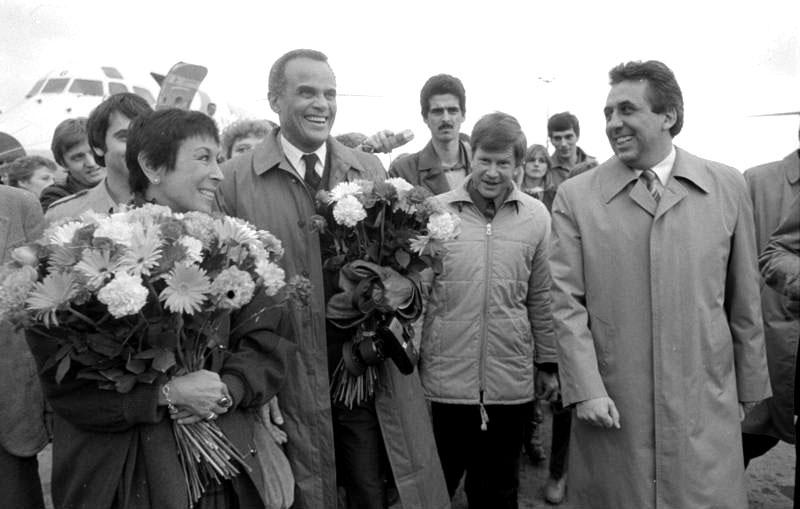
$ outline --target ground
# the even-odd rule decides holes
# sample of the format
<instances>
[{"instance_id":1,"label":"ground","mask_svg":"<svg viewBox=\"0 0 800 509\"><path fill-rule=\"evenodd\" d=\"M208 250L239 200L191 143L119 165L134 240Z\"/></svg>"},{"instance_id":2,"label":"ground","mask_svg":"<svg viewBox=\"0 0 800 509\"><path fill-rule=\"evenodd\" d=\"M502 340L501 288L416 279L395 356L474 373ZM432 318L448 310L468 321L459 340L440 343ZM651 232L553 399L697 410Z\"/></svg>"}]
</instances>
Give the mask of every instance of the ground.
<instances>
[{"instance_id":1,"label":"ground","mask_svg":"<svg viewBox=\"0 0 800 509\"><path fill-rule=\"evenodd\" d=\"M747 471L749 509L791 509L794 490L794 446L782 442L765 455L752 461ZM542 489L547 477L547 465L533 467L523 454L521 461L519 504L520 509L535 509L556 507L547 504L543 498ZM51 447L48 446L40 455L40 470L48 504L48 509L53 509L49 499L51 461ZM463 492L459 490L454 500L453 509L467 509L466 502ZM580 509L569 503L569 484L567 484L567 500L558 507L562 509ZM545 443L549 443L550 432L549 427L549 412L546 417L545 434ZM399 504L391 509L400 509Z\"/></svg>"}]
</instances>

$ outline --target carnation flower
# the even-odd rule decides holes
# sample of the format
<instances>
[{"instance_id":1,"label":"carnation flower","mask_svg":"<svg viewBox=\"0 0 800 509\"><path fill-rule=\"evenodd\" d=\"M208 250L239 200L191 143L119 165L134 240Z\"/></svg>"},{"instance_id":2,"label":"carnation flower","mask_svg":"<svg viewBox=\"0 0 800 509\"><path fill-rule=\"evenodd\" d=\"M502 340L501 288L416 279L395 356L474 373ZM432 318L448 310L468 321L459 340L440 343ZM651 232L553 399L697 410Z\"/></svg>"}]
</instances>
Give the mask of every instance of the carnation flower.
<instances>
[{"instance_id":1,"label":"carnation flower","mask_svg":"<svg viewBox=\"0 0 800 509\"><path fill-rule=\"evenodd\" d=\"M36 250L29 246L21 246L12 250L10 258L21 265L27 265L35 268L38 264L38 256Z\"/></svg>"},{"instance_id":2,"label":"carnation flower","mask_svg":"<svg viewBox=\"0 0 800 509\"><path fill-rule=\"evenodd\" d=\"M330 192L330 202L338 202L346 197L356 195L362 193L362 187L358 181L354 181L350 182L342 182L336 185Z\"/></svg>"},{"instance_id":3,"label":"carnation flower","mask_svg":"<svg viewBox=\"0 0 800 509\"><path fill-rule=\"evenodd\" d=\"M71 298L78 292L78 288L72 273L66 272L52 273L45 277L43 281L36 283L26 301L29 310L34 311L37 319L41 319L48 328L51 324L58 326L58 321L55 313L69 304Z\"/></svg>"},{"instance_id":4,"label":"carnation flower","mask_svg":"<svg viewBox=\"0 0 800 509\"><path fill-rule=\"evenodd\" d=\"M252 298L255 289L255 285L250 274L233 266L220 272L211 285L211 293L215 298L215 302L223 309L237 309L249 303Z\"/></svg>"},{"instance_id":5,"label":"carnation flower","mask_svg":"<svg viewBox=\"0 0 800 509\"><path fill-rule=\"evenodd\" d=\"M406 193L415 187L410 183L404 179L399 177L397 178L390 178L386 180L386 183L393 186L397 192L399 199L403 197Z\"/></svg>"},{"instance_id":6,"label":"carnation flower","mask_svg":"<svg viewBox=\"0 0 800 509\"><path fill-rule=\"evenodd\" d=\"M186 254L185 263L192 264L198 264L202 262L202 255L203 243L195 237L184 235L179 238L178 242L185 250Z\"/></svg>"},{"instance_id":7,"label":"carnation flower","mask_svg":"<svg viewBox=\"0 0 800 509\"><path fill-rule=\"evenodd\" d=\"M185 230L187 234L198 239L202 242L204 247L208 248L214 238L215 232L214 225L214 221L208 214L194 211L185 213L183 221Z\"/></svg>"},{"instance_id":8,"label":"carnation flower","mask_svg":"<svg viewBox=\"0 0 800 509\"><path fill-rule=\"evenodd\" d=\"M131 225L125 221L113 217L101 220L94 232L94 239L106 238L111 240L116 243L129 247L131 246L131 239L133 235L133 230Z\"/></svg>"},{"instance_id":9,"label":"carnation flower","mask_svg":"<svg viewBox=\"0 0 800 509\"><path fill-rule=\"evenodd\" d=\"M147 301L148 291L142 284L142 279L138 276L132 276L125 272L119 271L114 274L113 280L100 289L97 295L97 300L106 305L110 314L115 318L119 318L137 313L143 308Z\"/></svg>"},{"instance_id":10,"label":"carnation flower","mask_svg":"<svg viewBox=\"0 0 800 509\"><path fill-rule=\"evenodd\" d=\"M349 227L353 227L360 221L367 217L366 211L360 201L354 195L347 195L337 202L333 209L333 216L337 223Z\"/></svg>"},{"instance_id":11,"label":"carnation flower","mask_svg":"<svg viewBox=\"0 0 800 509\"><path fill-rule=\"evenodd\" d=\"M166 279L167 286L161 292L159 299L165 303L165 307L171 312L192 314L200 309L210 290L210 282L204 270L195 265L189 265L177 264Z\"/></svg>"},{"instance_id":12,"label":"carnation flower","mask_svg":"<svg viewBox=\"0 0 800 509\"><path fill-rule=\"evenodd\" d=\"M267 260L262 260L256 263L255 271L260 277L265 288L265 293L269 296L275 296L285 284L285 273L283 269L276 264Z\"/></svg>"},{"instance_id":13,"label":"carnation flower","mask_svg":"<svg viewBox=\"0 0 800 509\"><path fill-rule=\"evenodd\" d=\"M258 233L259 238L261 241L265 250L270 253L274 254L276 258L280 258L284 255L284 250L282 246L282 242L276 236L269 232L265 230L259 230Z\"/></svg>"},{"instance_id":14,"label":"carnation flower","mask_svg":"<svg viewBox=\"0 0 800 509\"><path fill-rule=\"evenodd\" d=\"M33 288L36 282L37 276L37 272L35 268L28 265L25 265L19 268L13 269L9 267L0 267L0 319L7 313L14 311L21 310L30 292Z\"/></svg>"},{"instance_id":15,"label":"carnation flower","mask_svg":"<svg viewBox=\"0 0 800 509\"><path fill-rule=\"evenodd\" d=\"M460 219L455 215L448 213L438 213L440 214L435 214L430 217L427 224L427 229L432 239L444 241L451 240L456 237L459 231Z\"/></svg>"}]
</instances>

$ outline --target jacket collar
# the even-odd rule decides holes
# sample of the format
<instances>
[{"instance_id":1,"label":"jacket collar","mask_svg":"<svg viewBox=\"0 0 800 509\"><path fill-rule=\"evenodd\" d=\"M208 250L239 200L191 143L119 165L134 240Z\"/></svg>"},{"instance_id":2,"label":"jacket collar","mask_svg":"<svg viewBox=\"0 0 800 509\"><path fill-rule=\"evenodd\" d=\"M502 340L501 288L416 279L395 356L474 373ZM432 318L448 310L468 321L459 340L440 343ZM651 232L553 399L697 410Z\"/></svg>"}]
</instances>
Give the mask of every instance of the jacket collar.
<instances>
[{"instance_id":1,"label":"jacket collar","mask_svg":"<svg viewBox=\"0 0 800 509\"><path fill-rule=\"evenodd\" d=\"M419 171L431 172L431 174L437 174L442 173L441 162L439 157L435 151L431 139L420 153L418 161L418 167ZM466 173L469 174L470 170L469 151L465 143L459 140L459 162L462 163Z\"/></svg>"},{"instance_id":2,"label":"jacket collar","mask_svg":"<svg viewBox=\"0 0 800 509\"><path fill-rule=\"evenodd\" d=\"M711 176L709 174L709 170L702 160L676 146L676 157L671 176L668 182L664 184L666 188L675 190L674 187L677 179L688 181L705 193L709 193L712 188ZM637 180L637 174L615 156L603 165L602 171L597 174L601 188L601 194L605 203L609 202L631 182Z\"/></svg>"},{"instance_id":3,"label":"jacket collar","mask_svg":"<svg viewBox=\"0 0 800 509\"><path fill-rule=\"evenodd\" d=\"M281 170L297 175L285 155L279 139L280 133L280 128L272 130L262 143L258 144L253 151L252 161L253 171L259 176L268 171ZM331 187L340 182L346 180L347 171L353 170L362 175L367 175L368 171L356 156L354 151L349 149L333 138L329 136L326 142L328 146L328 158L330 162L330 169Z\"/></svg>"},{"instance_id":4,"label":"jacket collar","mask_svg":"<svg viewBox=\"0 0 800 509\"><path fill-rule=\"evenodd\" d=\"M800 178L800 148L787 156L783 159L782 164L784 167L787 180L790 184L796 184Z\"/></svg>"}]
</instances>

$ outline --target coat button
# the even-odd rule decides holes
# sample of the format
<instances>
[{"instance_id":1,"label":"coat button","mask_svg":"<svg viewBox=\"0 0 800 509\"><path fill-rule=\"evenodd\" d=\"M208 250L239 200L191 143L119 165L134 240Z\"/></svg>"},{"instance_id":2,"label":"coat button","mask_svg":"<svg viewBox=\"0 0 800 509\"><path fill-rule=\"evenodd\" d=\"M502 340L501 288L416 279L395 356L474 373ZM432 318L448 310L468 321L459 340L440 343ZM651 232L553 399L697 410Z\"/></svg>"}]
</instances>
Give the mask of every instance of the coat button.
<instances>
[{"instance_id":1,"label":"coat button","mask_svg":"<svg viewBox=\"0 0 800 509\"><path fill-rule=\"evenodd\" d=\"M306 221L302 219L300 219L297 224L300 228L304 228L306 225Z\"/></svg>"}]
</instances>

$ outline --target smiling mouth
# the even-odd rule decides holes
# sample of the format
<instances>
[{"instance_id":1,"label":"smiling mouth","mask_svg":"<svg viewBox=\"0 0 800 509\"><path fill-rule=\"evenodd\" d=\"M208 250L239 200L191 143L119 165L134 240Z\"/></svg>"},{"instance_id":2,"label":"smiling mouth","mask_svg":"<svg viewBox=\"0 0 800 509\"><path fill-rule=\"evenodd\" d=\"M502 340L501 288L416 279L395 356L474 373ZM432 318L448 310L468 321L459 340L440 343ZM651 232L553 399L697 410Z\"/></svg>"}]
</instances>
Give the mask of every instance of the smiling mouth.
<instances>
[{"instance_id":1,"label":"smiling mouth","mask_svg":"<svg viewBox=\"0 0 800 509\"><path fill-rule=\"evenodd\" d=\"M213 199L215 196L215 190L205 189L199 189L199 194L200 194L208 198Z\"/></svg>"},{"instance_id":2,"label":"smiling mouth","mask_svg":"<svg viewBox=\"0 0 800 509\"><path fill-rule=\"evenodd\" d=\"M620 136L614 138L614 143L618 145L627 143L633 139L633 136Z\"/></svg>"},{"instance_id":3,"label":"smiling mouth","mask_svg":"<svg viewBox=\"0 0 800 509\"><path fill-rule=\"evenodd\" d=\"M321 126L325 125L327 122L327 117L323 116L313 115L308 115L304 117L307 121L313 124Z\"/></svg>"}]
</instances>

